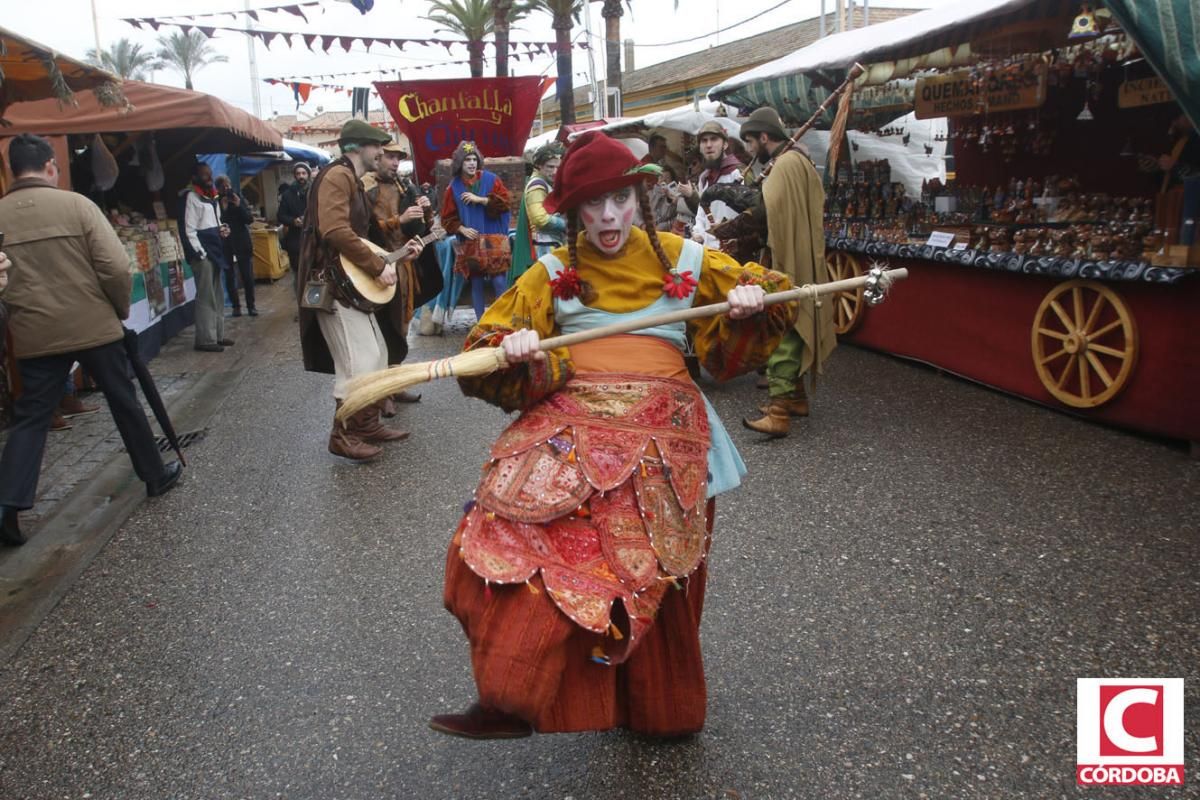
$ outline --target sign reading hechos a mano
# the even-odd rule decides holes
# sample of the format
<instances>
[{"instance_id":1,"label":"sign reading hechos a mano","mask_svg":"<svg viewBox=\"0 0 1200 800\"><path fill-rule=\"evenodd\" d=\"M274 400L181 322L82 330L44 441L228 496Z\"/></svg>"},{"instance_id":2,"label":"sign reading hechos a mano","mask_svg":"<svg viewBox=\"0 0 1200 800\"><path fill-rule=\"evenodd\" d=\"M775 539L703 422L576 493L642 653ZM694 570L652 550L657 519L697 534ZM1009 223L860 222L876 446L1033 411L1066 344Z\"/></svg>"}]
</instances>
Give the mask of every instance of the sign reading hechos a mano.
<instances>
[{"instance_id":1,"label":"sign reading hechos a mano","mask_svg":"<svg viewBox=\"0 0 1200 800\"><path fill-rule=\"evenodd\" d=\"M984 75L977 75L969 69L917 79L915 91L915 114L918 119L960 116L981 113L995 113L1040 107L1045 102L1046 86L1046 73L1044 65L1039 62L1026 62L1018 66Z\"/></svg>"},{"instance_id":2,"label":"sign reading hechos a mano","mask_svg":"<svg viewBox=\"0 0 1200 800\"><path fill-rule=\"evenodd\" d=\"M374 84L389 112L410 141L416 174L420 180L431 180L437 160L450 157L458 143L465 140L474 141L486 157L517 156L522 154L543 89L543 79L539 77L520 77L382 82Z\"/></svg>"}]
</instances>

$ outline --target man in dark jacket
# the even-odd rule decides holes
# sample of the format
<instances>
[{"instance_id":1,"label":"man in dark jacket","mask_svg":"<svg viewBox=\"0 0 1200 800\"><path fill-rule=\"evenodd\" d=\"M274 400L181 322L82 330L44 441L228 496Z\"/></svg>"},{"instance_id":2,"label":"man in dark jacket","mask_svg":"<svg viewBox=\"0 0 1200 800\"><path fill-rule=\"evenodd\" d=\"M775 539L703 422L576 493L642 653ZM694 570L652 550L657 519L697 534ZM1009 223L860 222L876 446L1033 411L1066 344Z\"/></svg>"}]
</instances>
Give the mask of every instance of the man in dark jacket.
<instances>
[{"instance_id":1,"label":"man in dark jacket","mask_svg":"<svg viewBox=\"0 0 1200 800\"><path fill-rule=\"evenodd\" d=\"M300 249L308 199L308 190L311 171L307 164L300 162L293 167L294 182L285 188L281 196L277 214L277 219L280 225L284 226L283 246L288 255L295 284L300 268Z\"/></svg>"},{"instance_id":2,"label":"man in dark jacket","mask_svg":"<svg viewBox=\"0 0 1200 800\"><path fill-rule=\"evenodd\" d=\"M18 526L18 512L33 507L50 420L63 394L67 376L76 360L92 375L103 392L138 477L145 482L150 497L164 493L178 481L182 468L178 461L164 467L154 437L129 377L122 320L128 317L131 299L131 272L127 253L100 209L82 195L57 188L58 169L50 143L39 137L22 133L9 146L9 165L16 179L0 202L0 229L6 233L5 250L11 261L11 277L2 297L10 312L9 322L22 388L0 464L0 542L18 546L26 541Z\"/></svg>"},{"instance_id":3,"label":"man in dark jacket","mask_svg":"<svg viewBox=\"0 0 1200 800\"><path fill-rule=\"evenodd\" d=\"M254 288L253 247L249 225L253 222L253 214L247 201L233 186L228 176L220 175L215 182L219 197L221 222L229 227L230 235L225 239L226 261L225 280L227 292L231 300L233 317L241 317L241 306L238 291L239 279L244 291L247 310L250 316L257 316Z\"/></svg>"}]
</instances>

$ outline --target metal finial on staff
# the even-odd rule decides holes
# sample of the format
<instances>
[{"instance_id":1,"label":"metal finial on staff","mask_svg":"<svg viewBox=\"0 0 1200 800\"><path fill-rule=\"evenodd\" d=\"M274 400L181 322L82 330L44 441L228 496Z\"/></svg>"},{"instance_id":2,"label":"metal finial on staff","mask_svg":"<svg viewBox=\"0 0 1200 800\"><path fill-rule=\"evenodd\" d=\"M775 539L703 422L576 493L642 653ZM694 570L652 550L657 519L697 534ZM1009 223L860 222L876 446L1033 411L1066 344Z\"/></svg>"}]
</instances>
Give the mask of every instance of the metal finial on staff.
<instances>
[{"instance_id":1,"label":"metal finial on staff","mask_svg":"<svg viewBox=\"0 0 1200 800\"><path fill-rule=\"evenodd\" d=\"M879 305L884 301L895 280L894 271L886 269L886 264L872 261L865 278L864 299L871 305Z\"/></svg>"}]
</instances>

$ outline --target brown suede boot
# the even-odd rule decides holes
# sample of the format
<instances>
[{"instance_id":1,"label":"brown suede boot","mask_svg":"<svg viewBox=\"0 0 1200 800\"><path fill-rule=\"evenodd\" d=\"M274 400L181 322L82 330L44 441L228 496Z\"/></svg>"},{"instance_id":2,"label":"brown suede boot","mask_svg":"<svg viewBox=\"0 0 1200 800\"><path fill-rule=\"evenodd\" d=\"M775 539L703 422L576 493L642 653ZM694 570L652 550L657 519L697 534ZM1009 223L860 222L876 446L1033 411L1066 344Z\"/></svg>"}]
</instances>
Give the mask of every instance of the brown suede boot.
<instances>
[{"instance_id":1,"label":"brown suede boot","mask_svg":"<svg viewBox=\"0 0 1200 800\"><path fill-rule=\"evenodd\" d=\"M793 417L807 417L809 414L809 402L805 391L803 387L799 387L792 395L786 395L776 398L772 398L772 402L779 401L783 403L787 409L789 415ZM770 403L760 406L760 410L764 415L769 413Z\"/></svg>"},{"instance_id":2,"label":"brown suede boot","mask_svg":"<svg viewBox=\"0 0 1200 800\"><path fill-rule=\"evenodd\" d=\"M365 441L355 432L353 427L354 419L349 420L345 425L335 418L328 445L329 453L355 461L365 461L378 457L382 452L381 448ZM342 402L338 401L339 409Z\"/></svg>"},{"instance_id":3,"label":"brown suede boot","mask_svg":"<svg viewBox=\"0 0 1200 800\"><path fill-rule=\"evenodd\" d=\"M381 401L381 415L386 418L393 418L396 414L396 407L394 401L389 397Z\"/></svg>"},{"instance_id":4,"label":"brown suede boot","mask_svg":"<svg viewBox=\"0 0 1200 800\"><path fill-rule=\"evenodd\" d=\"M473 739L503 739L528 737L533 731L528 723L518 717L498 711L483 708L479 703L473 703L465 712L458 714L445 714L432 717L429 722L430 728L441 733Z\"/></svg>"},{"instance_id":5,"label":"brown suede boot","mask_svg":"<svg viewBox=\"0 0 1200 800\"><path fill-rule=\"evenodd\" d=\"M786 437L790 431L790 418L785 398L773 398L768 405L764 416L757 420L743 419L743 425L747 428L774 438Z\"/></svg>"},{"instance_id":6,"label":"brown suede boot","mask_svg":"<svg viewBox=\"0 0 1200 800\"><path fill-rule=\"evenodd\" d=\"M351 430L364 441L373 443L404 440L410 436L408 432L390 428L384 425L380 417L382 403L375 403L354 415L350 421Z\"/></svg>"}]
</instances>

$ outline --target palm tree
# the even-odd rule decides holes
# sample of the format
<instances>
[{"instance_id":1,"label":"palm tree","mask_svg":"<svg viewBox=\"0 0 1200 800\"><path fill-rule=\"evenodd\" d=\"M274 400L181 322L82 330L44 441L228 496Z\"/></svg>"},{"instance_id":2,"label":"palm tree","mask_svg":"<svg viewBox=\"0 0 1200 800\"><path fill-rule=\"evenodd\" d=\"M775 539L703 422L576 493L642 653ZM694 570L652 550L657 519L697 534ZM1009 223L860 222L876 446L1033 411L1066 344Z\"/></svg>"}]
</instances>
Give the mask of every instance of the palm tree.
<instances>
[{"instance_id":1,"label":"palm tree","mask_svg":"<svg viewBox=\"0 0 1200 800\"><path fill-rule=\"evenodd\" d=\"M483 77L484 39L494 32L495 16L492 0L430 0L430 13L424 17L442 26L448 31L459 35L467 40L471 77Z\"/></svg>"},{"instance_id":2,"label":"palm tree","mask_svg":"<svg viewBox=\"0 0 1200 800\"><path fill-rule=\"evenodd\" d=\"M573 124L575 121L571 32L573 24L578 21L586 0L534 0L536 8L550 14L553 20L552 26L556 33L557 67L558 71L557 94L559 99L561 124Z\"/></svg>"},{"instance_id":3,"label":"palm tree","mask_svg":"<svg viewBox=\"0 0 1200 800\"><path fill-rule=\"evenodd\" d=\"M620 91L622 87L621 74L621 49L620 19L623 14L622 0L603 0L601 15L605 19L606 61L606 87ZM632 7L629 0L625 0L631 11Z\"/></svg>"},{"instance_id":4,"label":"palm tree","mask_svg":"<svg viewBox=\"0 0 1200 800\"><path fill-rule=\"evenodd\" d=\"M123 79L138 80L146 80L148 71L156 70L162 66L157 56L151 52L143 50L142 45L131 42L128 38L119 38L109 49L98 51L93 48L88 51L86 57L90 63L105 69Z\"/></svg>"},{"instance_id":5,"label":"palm tree","mask_svg":"<svg viewBox=\"0 0 1200 800\"><path fill-rule=\"evenodd\" d=\"M496 77L508 77L509 39L509 34L511 23L519 21L533 9L534 3L529 0L490 0L493 7L493 27L495 35L496 59Z\"/></svg>"},{"instance_id":6,"label":"palm tree","mask_svg":"<svg viewBox=\"0 0 1200 800\"><path fill-rule=\"evenodd\" d=\"M202 32L192 29L185 32L181 31L158 37L160 48L158 55L164 65L172 68L182 73L185 79L185 87L190 90L194 88L192 78L194 73L206 66L215 63L229 61L226 56L216 52Z\"/></svg>"}]
</instances>

